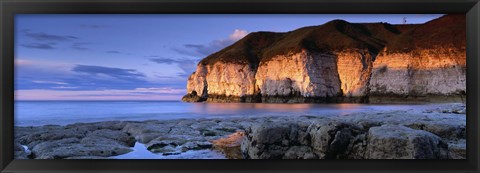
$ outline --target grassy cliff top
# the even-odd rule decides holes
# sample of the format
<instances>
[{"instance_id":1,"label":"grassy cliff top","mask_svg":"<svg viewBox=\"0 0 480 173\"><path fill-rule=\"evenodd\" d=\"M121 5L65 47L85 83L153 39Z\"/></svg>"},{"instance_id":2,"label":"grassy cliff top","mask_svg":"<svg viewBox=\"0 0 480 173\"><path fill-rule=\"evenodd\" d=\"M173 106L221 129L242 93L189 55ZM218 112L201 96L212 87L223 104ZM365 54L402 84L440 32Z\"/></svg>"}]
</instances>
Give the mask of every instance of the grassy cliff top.
<instances>
[{"instance_id":1,"label":"grassy cliff top","mask_svg":"<svg viewBox=\"0 0 480 173\"><path fill-rule=\"evenodd\" d=\"M322 25L305 27L297 29L293 31L283 33L267 32L253 32L231 45L219 51L204 58L200 63L205 64L212 64L219 61L233 63L249 64L255 69L260 62L269 60L276 55L282 55L299 52L303 50L314 51L328 53L353 49L359 49L368 50L372 52L378 52L387 47L389 52L400 52L411 51L417 48L434 48L437 46L453 46L457 48L465 47L466 41L465 15L446 15L437 19L421 24L392 25L387 23L352 23L342 20L333 20Z\"/></svg>"}]
</instances>

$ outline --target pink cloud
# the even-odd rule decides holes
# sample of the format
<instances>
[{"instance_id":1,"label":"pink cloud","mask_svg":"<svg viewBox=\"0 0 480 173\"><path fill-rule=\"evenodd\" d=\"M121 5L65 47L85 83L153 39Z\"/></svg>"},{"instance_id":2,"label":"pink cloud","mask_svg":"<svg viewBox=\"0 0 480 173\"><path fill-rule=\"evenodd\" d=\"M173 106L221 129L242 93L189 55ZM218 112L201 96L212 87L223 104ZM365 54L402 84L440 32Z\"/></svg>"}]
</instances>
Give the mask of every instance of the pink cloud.
<instances>
[{"instance_id":1,"label":"pink cloud","mask_svg":"<svg viewBox=\"0 0 480 173\"><path fill-rule=\"evenodd\" d=\"M165 88L138 88L133 90L98 90L82 91L60 90L35 89L29 90L19 90L15 91L15 100L180 100L185 93L185 89Z\"/></svg>"}]
</instances>

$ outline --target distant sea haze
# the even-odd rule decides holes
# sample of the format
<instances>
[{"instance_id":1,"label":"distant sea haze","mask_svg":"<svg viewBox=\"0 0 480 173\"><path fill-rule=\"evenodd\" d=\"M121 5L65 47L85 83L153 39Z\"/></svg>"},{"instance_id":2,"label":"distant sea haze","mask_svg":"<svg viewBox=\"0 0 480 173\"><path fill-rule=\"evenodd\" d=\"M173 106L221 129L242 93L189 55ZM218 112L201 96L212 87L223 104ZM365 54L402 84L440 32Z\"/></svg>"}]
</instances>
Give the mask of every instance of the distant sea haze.
<instances>
[{"instance_id":1,"label":"distant sea haze","mask_svg":"<svg viewBox=\"0 0 480 173\"><path fill-rule=\"evenodd\" d=\"M254 103L187 103L176 101L15 101L15 126L65 125L75 123L124 120L132 120L136 121L147 120L191 119L208 118L244 117L251 116L278 116L325 115L340 116L357 112L365 112L399 110L409 110L413 111L431 107L434 108L440 104L384 104L380 105L370 104L276 104Z\"/></svg>"}]
</instances>

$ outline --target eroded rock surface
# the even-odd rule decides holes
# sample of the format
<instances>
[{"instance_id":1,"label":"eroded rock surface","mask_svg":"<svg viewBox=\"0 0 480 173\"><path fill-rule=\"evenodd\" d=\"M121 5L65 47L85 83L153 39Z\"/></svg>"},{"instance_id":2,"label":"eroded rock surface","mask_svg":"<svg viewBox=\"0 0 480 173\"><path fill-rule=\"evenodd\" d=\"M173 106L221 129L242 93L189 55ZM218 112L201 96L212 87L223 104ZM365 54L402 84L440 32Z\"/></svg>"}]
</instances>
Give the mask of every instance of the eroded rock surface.
<instances>
[{"instance_id":1,"label":"eroded rock surface","mask_svg":"<svg viewBox=\"0 0 480 173\"><path fill-rule=\"evenodd\" d=\"M462 159L466 158L465 149L465 126L466 120L462 115L429 113L419 115L406 111L388 111L371 114L360 113L337 117L308 117L279 119L275 121L267 120L246 129L246 137L242 145L242 150L246 158L255 159L379 159Z\"/></svg>"}]
</instances>

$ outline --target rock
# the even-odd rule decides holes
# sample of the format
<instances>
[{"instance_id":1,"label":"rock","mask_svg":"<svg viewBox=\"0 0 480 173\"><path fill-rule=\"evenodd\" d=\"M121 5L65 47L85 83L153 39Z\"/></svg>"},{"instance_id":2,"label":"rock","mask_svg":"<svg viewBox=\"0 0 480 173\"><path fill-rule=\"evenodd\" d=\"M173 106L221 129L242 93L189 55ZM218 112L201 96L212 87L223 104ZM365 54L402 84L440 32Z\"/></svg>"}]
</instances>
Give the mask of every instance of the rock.
<instances>
[{"instance_id":1,"label":"rock","mask_svg":"<svg viewBox=\"0 0 480 173\"><path fill-rule=\"evenodd\" d=\"M107 138L103 137L95 136L91 135L93 136L88 136L84 138L81 139L79 143L84 144L88 146L95 146L99 145L106 146L110 146L114 147L116 146L129 147L133 147L123 142L112 139Z\"/></svg>"},{"instance_id":2,"label":"rock","mask_svg":"<svg viewBox=\"0 0 480 173\"><path fill-rule=\"evenodd\" d=\"M90 159L88 160L93 159L113 159L108 157L91 156L74 156L76 157L72 157L62 158L65 159L78 159L76 160L81 159Z\"/></svg>"},{"instance_id":3,"label":"rock","mask_svg":"<svg viewBox=\"0 0 480 173\"><path fill-rule=\"evenodd\" d=\"M427 131L432 133L445 139L451 140L460 139L465 139L466 137L466 121L462 122L464 123L452 122L453 121L447 122L449 121L433 120L435 121L419 122L406 124L406 126L415 129Z\"/></svg>"},{"instance_id":4,"label":"rock","mask_svg":"<svg viewBox=\"0 0 480 173\"><path fill-rule=\"evenodd\" d=\"M126 124L122 131L127 133L137 138L138 135L141 135L147 133L159 133L164 134L162 133L167 133L176 125L172 123L146 123L132 122L127 124Z\"/></svg>"},{"instance_id":5,"label":"rock","mask_svg":"<svg viewBox=\"0 0 480 173\"><path fill-rule=\"evenodd\" d=\"M202 120L204 121L200 121L189 126L192 128L199 131L203 131L211 129L213 127L218 125L218 123L214 121L210 120Z\"/></svg>"},{"instance_id":6,"label":"rock","mask_svg":"<svg viewBox=\"0 0 480 173\"><path fill-rule=\"evenodd\" d=\"M184 102L202 102L208 99L206 97L202 97L198 96L196 91L192 91L191 93L184 96L183 96L181 100Z\"/></svg>"},{"instance_id":7,"label":"rock","mask_svg":"<svg viewBox=\"0 0 480 173\"><path fill-rule=\"evenodd\" d=\"M318 156L313 152L311 147L303 146L293 146L288 149L282 159L318 159Z\"/></svg>"},{"instance_id":8,"label":"rock","mask_svg":"<svg viewBox=\"0 0 480 173\"><path fill-rule=\"evenodd\" d=\"M466 114L466 105L463 103L456 103L452 104L448 104L437 107L439 108L425 110L424 112L427 113L438 113L455 114Z\"/></svg>"},{"instance_id":9,"label":"rock","mask_svg":"<svg viewBox=\"0 0 480 173\"><path fill-rule=\"evenodd\" d=\"M364 132L358 127L353 124L348 123L344 122L330 121L332 122L325 121L321 121L313 124L308 128L308 132L311 137L311 145L313 148L313 150L318 157L322 159L339 159L346 158L352 149L350 148L357 138L355 137Z\"/></svg>"},{"instance_id":10,"label":"rock","mask_svg":"<svg viewBox=\"0 0 480 173\"><path fill-rule=\"evenodd\" d=\"M236 132L232 134L225 138L221 138L216 140L211 141L213 145L213 148L222 152L227 158L232 159L243 159L243 157L241 149L241 145L243 141L245 138L245 133L243 132Z\"/></svg>"},{"instance_id":11,"label":"rock","mask_svg":"<svg viewBox=\"0 0 480 173\"><path fill-rule=\"evenodd\" d=\"M57 128L53 130L46 130L38 131L29 135L23 137L25 138L21 139L29 148L33 148L36 145L42 142L49 141L59 140L67 138L81 138L85 137L88 132L88 131L80 129L71 129L61 128Z\"/></svg>"},{"instance_id":12,"label":"rock","mask_svg":"<svg viewBox=\"0 0 480 173\"><path fill-rule=\"evenodd\" d=\"M149 143L151 141L156 138L159 138L157 137L164 135L161 133L141 133L143 134L139 134L135 136L135 140L143 144Z\"/></svg>"},{"instance_id":13,"label":"rock","mask_svg":"<svg viewBox=\"0 0 480 173\"><path fill-rule=\"evenodd\" d=\"M306 131L307 127L303 127L293 122L284 121L278 122L274 122L268 121L263 123L257 124L247 129L245 133L246 137L242 143L241 148L245 158L258 159L279 159L283 158L286 152L292 146L306 144L308 143L307 135Z\"/></svg>"},{"instance_id":14,"label":"rock","mask_svg":"<svg viewBox=\"0 0 480 173\"><path fill-rule=\"evenodd\" d=\"M195 141L191 142L188 142L182 145L182 151L194 150L209 149L213 147L213 144L209 142L205 141Z\"/></svg>"},{"instance_id":15,"label":"rock","mask_svg":"<svg viewBox=\"0 0 480 173\"><path fill-rule=\"evenodd\" d=\"M382 125L384 126L370 128L368 135L368 142L365 155L366 159L448 159L448 145L442 141L440 137L428 132L420 130L415 130L404 126L396 125Z\"/></svg>"},{"instance_id":16,"label":"rock","mask_svg":"<svg viewBox=\"0 0 480 173\"><path fill-rule=\"evenodd\" d=\"M117 121L103 121L105 122L86 123L79 123L68 125L66 127L67 129L76 128L80 128L84 130L91 131L93 131L103 129L115 130L119 130L123 129L127 122Z\"/></svg>"},{"instance_id":17,"label":"rock","mask_svg":"<svg viewBox=\"0 0 480 173\"><path fill-rule=\"evenodd\" d=\"M115 141L117 141L124 145L131 147L133 147L136 141L133 137L128 135L127 133L117 130L116 131L108 129L103 129L101 130L97 130L92 132L86 135L88 136L85 137L93 137L93 136L97 137L101 137L114 140Z\"/></svg>"},{"instance_id":18,"label":"rock","mask_svg":"<svg viewBox=\"0 0 480 173\"><path fill-rule=\"evenodd\" d=\"M160 137L153 140L146 144L147 149L152 152L165 152L176 151L176 149L177 147L186 143L188 142L184 139L174 138L164 137Z\"/></svg>"},{"instance_id":19,"label":"rock","mask_svg":"<svg viewBox=\"0 0 480 173\"><path fill-rule=\"evenodd\" d=\"M94 143L84 142L87 141L92 141L87 139L81 141L77 138L67 138L64 139L53 141L44 142L37 145L32 149L32 153L36 159L61 159L71 157L82 157L84 156L89 157L91 156L108 157L127 153L131 151L130 147L121 145L112 140L105 138L104 139Z\"/></svg>"},{"instance_id":20,"label":"rock","mask_svg":"<svg viewBox=\"0 0 480 173\"><path fill-rule=\"evenodd\" d=\"M31 153L31 152L25 149L20 143L16 142L14 144L14 158L17 159L29 159L29 157Z\"/></svg>"},{"instance_id":21,"label":"rock","mask_svg":"<svg viewBox=\"0 0 480 173\"><path fill-rule=\"evenodd\" d=\"M448 147L449 151L448 156L449 154L449 159L466 159L467 155L466 150L466 141L464 140L460 140L458 141L453 141L448 143Z\"/></svg>"}]
</instances>

